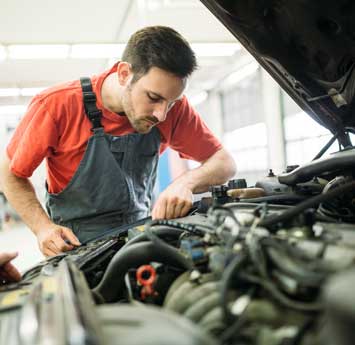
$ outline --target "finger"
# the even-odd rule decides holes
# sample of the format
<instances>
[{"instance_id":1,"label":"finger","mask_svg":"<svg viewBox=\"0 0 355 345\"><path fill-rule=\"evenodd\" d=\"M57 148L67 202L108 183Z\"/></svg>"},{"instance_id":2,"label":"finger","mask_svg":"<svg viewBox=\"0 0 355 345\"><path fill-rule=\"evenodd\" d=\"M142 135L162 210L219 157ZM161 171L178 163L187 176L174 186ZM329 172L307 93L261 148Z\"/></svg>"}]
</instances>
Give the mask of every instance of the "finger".
<instances>
[{"instance_id":1,"label":"finger","mask_svg":"<svg viewBox=\"0 0 355 345\"><path fill-rule=\"evenodd\" d=\"M5 272L6 272L9 277L9 280L15 282L20 281L21 279L21 275L20 273L14 265L9 262L6 264L5 264L3 268Z\"/></svg>"},{"instance_id":2,"label":"finger","mask_svg":"<svg viewBox=\"0 0 355 345\"><path fill-rule=\"evenodd\" d=\"M43 255L45 255L47 257L52 257L57 255L56 251L52 249L49 247L45 246L42 251Z\"/></svg>"},{"instance_id":3,"label":"finger","mask_svg":"<svg viewBox=\"0 0 355 345\"><path fill-rule=\"evenodd\" d=\"M153 212L154 211L155 211L153 215L152 216L153 220L156 219L163 219L165 218L166 210L166 200L164 199L158 199L157 203L155 204Z\"/></svg>"},{"instance_id":4,"label":"finger","mask_svg":"<svg viewBox=\"0 0 355 345\"><path fill-rule=\"evenodd\" d=\"M181 202L176 205L174 210L174 214L172 218L179 218L181 215L182 210L184 207L185 202Z\"/></svg>"},{"instance_id":5,"label":"finger","mask_svg":"<svg viewBox=\"0 0 355 345\"><path fill-rule=\"evenodd\" d=\"M72 250L75 247L72 245L68 244L64 241L62 237L58 236L57 237L52 239L53 244L55 247L57 252L60 253Z\"/></svg>"},{"instance_id":6,"label":"finger","mask_svg":"<svg viewBox=\"0 0 355 345\"><path fill-rule=\"evenodd\" d=\"M18 253L17 252L13 252L11 253L1 253L0 256L0 265L2 265L12 260L17 257Z\"/></svg>"},{"instance_id":7,"label":"finger","mask_svg":"<svg viewBox=\"0 0 355 345\"><path fill-rule=\"evenodd\" d=\"M66 228L62 228L62 237L65 239L69 240L70 243L75 246L80 246L81 244L78 239L70 229Z\"/></svg>"},{"instance_id":8,"label":"finger","mask_svg":"<svg viewBox=\"0 0 355 345\"><path fill-rule=\"evenodd\" d=\"M11 280L11 278L7 272L1 269L0 274L0 279L1 281L6 283L7 282Z\"/></svg>"},{"instance_id":9,"label":"finger","mask_svg":"<svg viewBox=\"0 0 355 345\"><path fill-rule=\"evenodd\" d=\"M172 198L171 200L166 203L166 216L165 214L166 219L170 219L174 218L176 211L176 207L178 206L179 202L180 201L176 198Z\"/></svg>"},{"instance_id":10,"label":"finger","mask_svg":"<svg viewBox=\"0 0 355 345\"><path fill-rule=\"evenodd\" d=\"M45 245L46 249L54 253L54 255L57 255L61 253L61 251L56 245L54 241L55 240L48 240Z\"/></svg>"},{"instance_id":11,"label":"finger","mask_svg":"<svg viewBox=\"0 0 355 345\"><path fill-rule=\"evenodd\" d=\"M182 208L178 217L182 217L186 215L190 210L192 206L192 202L189 201L185 203Z\"/></svg>"}]
</instances>

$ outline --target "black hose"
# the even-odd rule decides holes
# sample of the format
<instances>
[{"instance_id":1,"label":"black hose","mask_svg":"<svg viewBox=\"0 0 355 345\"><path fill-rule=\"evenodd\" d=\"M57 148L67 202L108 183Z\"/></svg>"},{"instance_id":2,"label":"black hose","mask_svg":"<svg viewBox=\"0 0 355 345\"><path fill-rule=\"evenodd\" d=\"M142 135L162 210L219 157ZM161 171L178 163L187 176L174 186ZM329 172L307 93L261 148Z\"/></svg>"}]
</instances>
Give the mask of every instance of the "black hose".
<instances>
[{"instance_id":1,"label":"black hose","mask_svg":"<svg viewBox=\"0 0 355 345\"><path fill-rule=\"evenodd\" d=\"M151 242L144 242L142 243L132 244L123 251L122 250L118 251L112 259L100 283L93 290L94 295L98 295L106 302L114 302L119 300L123 293L125 285L124 278L127 271L131 268L137 268L142 265L154 261L177 267L183 270L187 270L191 268L192 264L174 248L168 245L161 246Z\"/></svg>"},{"instance_id":2,"label":"black hose","mask_svg":"<svg viewBox=\"0 0 355 345\"><path fill-rule=\"evenodd\" d=\"M298 310L308 312L320 311L322 307L320 303L305 302L295 301L291 299L281 291L279 289L275 282L269 275L269 271L267 265L267 259L266 254L263 249L260 239L255 239L255 241L249 241L248 246L248 251L249 257L253 265L257 270L258 276L244 272L240 272L239 277L251 283L260 285L272 295L281 305Z\"/></svg>"},{"instance_id":3,"label":"black hose","mask_svg":"<svg viewBox=\"0 0 355 345\"><path fill-rule=\"evenodd\" d=\"M277 289L276 285L271 281L267 279L258 277L254 275L245 273L240 273L240 277L246 281L250 283L255 284L262 286L265 290L269 292L274 299L282 305L289 308L304 312L318 312L323 309L323 305L318 302L312 302L306 303L298 301L293 300L289 298Z\"/></svg>"},{"instance_id":4,"label":"black hose","mask_svg":"<svg viewBox=\"0 0 355 345\"><path fill-rule=\"evenodd\" d=\"M300 214L305 210L312 207L320 204L321 203L336 197L352 190L355 190L355 182L353 181L333 189L323 194L318 195L309 199L286 211L279 215L273 215L263 220L259 223L259 226L269 228L278 223L282 223L291 219L296 216Z\"/></svg>"},{"instance_id":5,"label":"black hose","mask_svg":"<svg viewBox=\"0 0 355 345\"><path fill-rule=\"evenodd\" d=\"M289 246L285 243L282 245L276 241L270 238L266 238L261 240L261 244L265 249L268 257L276 268L296 280L301 285L310 287L319 288L322 283L326 277L326 273L330 272L318 271L318 272L311 269L301 258L300 252L295 255L291 255L295 253L295 248L292 248L292 252L288 250Z\"/></svg>"},{"instance_id":6,"label":"black hose","mask_svg":"<svg viewBox=\"0 0 355 345\"><path fill-rule=\"evenodd\" d=\"M228 291L231 286L231 282L235 275L245 262L248 256L243 252L237 255L226 268L222 275L221 284L221 295L220 293L221 301L220 299L224 318L227 323L231 323L236 318L230 311L228 304Z\"/></svg>"},{"instance_id":7,"label":"black hose","mask_svg":"<svg viewBox=\"0 0 355 345\"><path fill-rule=\"evenodd\" d=\"M288 205L292 205L296 203L298 203L305 200L309 196L299 195L279 194L281 195L274 195L255 198L245 199L240 199L241 202L256 203L266 202L279 203L283 205L285 204Z\"/></svg>"},{"instance_id":8,"label":"black hose","mask_svg":"<svg viewBox=\"0 0 355 345\"><path fill-rule=\"evenodd\" d=\"M151 231L155 232L153 233L156 235L160 238L170 237L175 238L175 236L177 240L184 231L184 230L180 229L170 228L158 228ZM136 236L127 242L120 250L121 251L130 246L134 244L142 242L149 241L149 236L144 232L142 232L142 233Z\"/></svg>"}]
</instances>

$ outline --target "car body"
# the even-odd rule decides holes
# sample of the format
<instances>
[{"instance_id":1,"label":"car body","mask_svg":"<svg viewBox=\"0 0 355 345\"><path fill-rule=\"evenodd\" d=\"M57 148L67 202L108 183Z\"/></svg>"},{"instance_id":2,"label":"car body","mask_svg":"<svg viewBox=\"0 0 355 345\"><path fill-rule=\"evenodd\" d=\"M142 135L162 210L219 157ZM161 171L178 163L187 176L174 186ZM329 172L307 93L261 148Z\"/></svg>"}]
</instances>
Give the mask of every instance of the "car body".
<instances>
[{"instance_id":1,"label":"car body","mask_svg":"<svg viewBox=\"0 0 355 345\"><path fill-rule=\"evenodd\" d=\"M353 297L355 246L355 222L354 189L355 154L349 135L354 132L354 68L353 47L355 28L352 20L355 6L351 1L330 2L266 0L260 1L202 0L212 13L219 19L295 101L313 118L333 134L332 139L313 161L298 167L290 167L278 176L271 174L247 190L262 194L246 198L234 197L233 191L240 189L244 181L234 180L227 185L211 187L211 196L199 200L188 216L180 219L156 221L145 219L120 229L120 235L109 233L72 251L44 261L26 272L20 283L0 287L0 344L237 344L267 345L296 344L348 344L352 343ZM342 150L324 158L325 150L337 139Z\"/></svg>"}]
</instances>

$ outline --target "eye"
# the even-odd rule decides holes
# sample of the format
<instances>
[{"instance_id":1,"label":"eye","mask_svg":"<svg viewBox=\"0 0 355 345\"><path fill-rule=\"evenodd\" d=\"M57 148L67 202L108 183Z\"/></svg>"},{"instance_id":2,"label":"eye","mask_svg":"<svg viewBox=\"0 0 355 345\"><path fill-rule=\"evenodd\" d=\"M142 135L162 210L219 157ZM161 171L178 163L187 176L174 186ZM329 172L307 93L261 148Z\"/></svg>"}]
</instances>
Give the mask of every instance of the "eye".
<instances>
[{"instance_id":1,"label":"eye","mask_svg":"<svg viewBox=\"0 0 355 345\"><path fill-rule=\"evenodd\" d=\"M154 97L147 93L147 97L148 97L150 101L155 102L159 102L160 100L160 98Z\"/></svg>"}]
</instances>

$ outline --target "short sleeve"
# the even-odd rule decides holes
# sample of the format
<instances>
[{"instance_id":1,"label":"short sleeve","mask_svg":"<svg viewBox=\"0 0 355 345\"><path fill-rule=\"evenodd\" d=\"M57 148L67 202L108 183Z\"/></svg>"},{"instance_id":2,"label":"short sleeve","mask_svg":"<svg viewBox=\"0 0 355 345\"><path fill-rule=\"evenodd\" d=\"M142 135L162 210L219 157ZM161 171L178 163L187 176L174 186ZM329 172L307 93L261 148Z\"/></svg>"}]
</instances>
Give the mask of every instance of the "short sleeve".
<instances>
[{"instance_id":1,"label":"short sleeve","mask_svg":"<svg viewBox=\"0 0 355 345\"><path fill-rule=\"evenodd\" d=\"M48 112L46 102L37 96L33 99L28 108L27 112L16 129L7 147L7 153L10 160L10 169L16 176L26 178L30 177L35 169L37 168L44 158L50 156L54 151L58 141L58 133L54 119Z\"/></svg>"},{"instance_id":2,"label":"short sleeve","mask_svg":"<svg viewBox=\"0 0 355 345\"><path fill-rule=\"evenodd\" d=\"M171 132L166 137L167 145L179 153L181 158L189 159L201 162L205 161L220 149L222 148L222 145L198 114L189 103L185 96L182 100L172 108L172 113L167 116L171 116Z\"/></svg>"}]
</instances>

